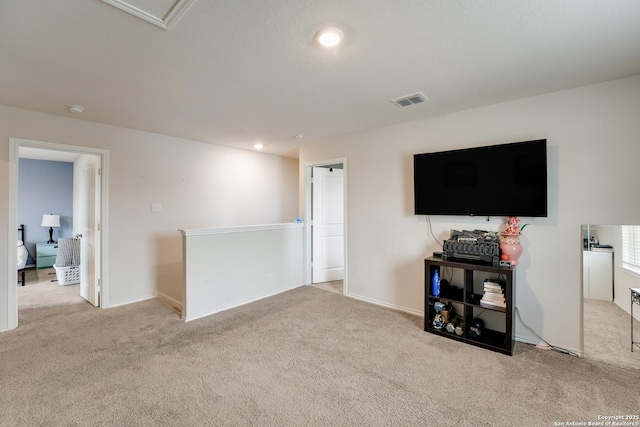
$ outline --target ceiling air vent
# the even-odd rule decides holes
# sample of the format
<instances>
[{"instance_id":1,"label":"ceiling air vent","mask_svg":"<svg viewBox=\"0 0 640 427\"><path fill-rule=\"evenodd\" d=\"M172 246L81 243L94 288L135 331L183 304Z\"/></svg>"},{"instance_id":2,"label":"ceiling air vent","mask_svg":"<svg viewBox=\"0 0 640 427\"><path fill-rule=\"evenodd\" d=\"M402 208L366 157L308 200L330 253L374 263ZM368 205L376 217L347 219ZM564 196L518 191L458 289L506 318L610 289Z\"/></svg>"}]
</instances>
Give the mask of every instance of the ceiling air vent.
<instances>
[{"instance_id":1,"label":"ceiling air vent","mask_svg":"<svg viewBox=\"0 0 640 427\"><path fill-rule=\"evenodd\" d=\"M420 92L415 93L391 100L392 103L399 107L406 107L428 101L428 98Z\"/></svg>"}]
</instances>

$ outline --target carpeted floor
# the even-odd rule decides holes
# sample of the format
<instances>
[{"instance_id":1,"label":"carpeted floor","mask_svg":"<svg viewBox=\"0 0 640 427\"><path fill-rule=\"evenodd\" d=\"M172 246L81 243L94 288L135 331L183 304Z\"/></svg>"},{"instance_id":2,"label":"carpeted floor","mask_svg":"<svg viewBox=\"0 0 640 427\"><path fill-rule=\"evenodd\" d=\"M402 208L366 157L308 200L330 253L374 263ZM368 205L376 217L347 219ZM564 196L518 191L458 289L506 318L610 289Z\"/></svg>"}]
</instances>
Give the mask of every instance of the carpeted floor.
<instances>
[{"instance_id":1,"label":"carpeted floor","mask_svg":"<svg viewBox=\"0 0 640 427\"><path fill-rule=\"evenodd\" d=\"M333 281L317 283L310 285L313 287L342 295L343 295L343 280L337 280Z\"/></svg>"},{"instance_id":2,"label":"carpeted floor","mask_svg":"<svg viewBox=\"0 0 640 427\"><path fill-rule=\"evenodd\" d=\"M54 283L46 283L20 288L20 328L0 334L0 426L47 425L70 425L299 426L303 425L430 426L550 426L557 422L596 422L599 416L640 414L640 372L517 344L515 356L510 357L422 332L422 319L307 286L189 323L182 322L170 308L155 300L100 311L81 300L71 299L66 304L23 308L31 293L66 291Z\"/></svg>"},{"instance_id":3,"label":"carpeted floor","mask_svg":"<svg viewBox=\"0 0 640 427\"><path fill-rule=\"evenodd\" d=\"M37 284L46 281L56 280L55 269L53 268L45 268L37 270L35 267L25 268L25 286Z\"/></svg>"},{"instance_id":4,"label":"carpeted floor","mask_svg":"<svg viewBox=\"0 0 640 427\"><path fill-rule=\"evenodd\" d=\"M612 302L589 299L584 299L584 349L585 357L591 359L616 366L640 370L640 347L635 347L634 352L631 352L630 340L631 320L630 314ZM640 342L640 322L634 319L635 340Z\"/></svg>"}]
</instances>

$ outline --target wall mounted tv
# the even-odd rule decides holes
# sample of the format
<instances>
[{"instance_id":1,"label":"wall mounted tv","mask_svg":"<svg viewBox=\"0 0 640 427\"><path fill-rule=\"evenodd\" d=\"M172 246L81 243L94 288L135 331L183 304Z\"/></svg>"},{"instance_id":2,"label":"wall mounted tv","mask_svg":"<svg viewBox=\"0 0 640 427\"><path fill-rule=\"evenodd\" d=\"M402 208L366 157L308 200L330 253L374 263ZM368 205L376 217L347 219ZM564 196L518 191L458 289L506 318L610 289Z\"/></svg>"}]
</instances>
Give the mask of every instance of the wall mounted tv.
<instances>
[{"instance_id":1,"label":"wall mounted tv","mask_svg":"<svg viewBox=\"0 0 640 427\"><path fill-rule=\"evenodd\" d=\"M457 150L427 153L414 155L414 195L416 215L451 215L547 217L547 172L546 139Z\"/></svg>"}]
</instances>

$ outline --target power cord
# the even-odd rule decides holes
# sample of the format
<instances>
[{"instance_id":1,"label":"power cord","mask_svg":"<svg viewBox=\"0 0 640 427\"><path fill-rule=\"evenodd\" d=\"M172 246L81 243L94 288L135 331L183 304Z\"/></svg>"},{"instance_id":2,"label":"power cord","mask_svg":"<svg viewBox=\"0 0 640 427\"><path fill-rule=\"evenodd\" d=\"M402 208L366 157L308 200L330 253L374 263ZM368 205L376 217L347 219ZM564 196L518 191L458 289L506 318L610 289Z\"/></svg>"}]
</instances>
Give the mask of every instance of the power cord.
<instances>
[{"instance_id":1,"label":"power cord","mask_svg":"<svg viewBox=\"0 0 640 427\"><path fill-rule=\"evenodd\" d=\"M551 350L576 357L580 357L577 353L563 348L551 345L550 343L538 335L534 330L524 323L520 315L518 308L515 308L516 315L521 324L534 334L537 338L546 344Z\"/></svg>"},{"instance_id":2,"label":"power cord","mask_svg":"<svg viewBox=\"0 0 640 427\"><path fill-rule=\"evenodd\" d=\"M431 216L427 215L428 228L432 238L438 243L441 248L443 247L443 243L440 242L435 236L432 230L431 222L430 217Z\"/></svg>"}]
</instances>

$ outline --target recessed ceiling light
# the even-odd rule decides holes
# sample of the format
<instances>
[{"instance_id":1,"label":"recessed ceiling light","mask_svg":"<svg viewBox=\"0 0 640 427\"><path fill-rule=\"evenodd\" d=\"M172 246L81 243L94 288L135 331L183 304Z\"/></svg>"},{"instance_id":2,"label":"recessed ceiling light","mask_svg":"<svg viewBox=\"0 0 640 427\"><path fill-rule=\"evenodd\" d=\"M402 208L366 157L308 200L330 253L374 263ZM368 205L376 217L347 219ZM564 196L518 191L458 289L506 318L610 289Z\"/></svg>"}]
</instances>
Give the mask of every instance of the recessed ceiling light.
<instances>
[{"instance_id":1,"label":"recessed ceiling light","mask_svg":"<svg viewBox=\"0 0 640 427\"><path fill-rule=\"evenodd\" d=\"M334 47L342 42L344 37L344 33L340 29L333 27L329 27L319 30L315 35L315 39L318 43L324 47Z\"/></svg>"},{"instance_id":2,"label":"recessed ceiling light","mask_svg":"<svg viewBox=\"0 0 640 427\"><path fill-rule=\"evenodd\" d=\"M68 110L73 113L79 114L83 112L84 111L84 107L77 105L68 105Z\"/></svg>"},{"instance_id":3,"label":"recessed ceiling light","mask_svg":"<svg viewBox=\"0 0 640 427\"><path fill-rule=\"evenodd\" d=\"M294 133L294 138L299 139L303 139L305 135L303 134L305 133L296 133L295 135Z\"/></svg>"},{"instance_id":4,"label":"recessed ceiling light","mask_svg":"<svg viewBox=\"0 0 640 427\"><path fill-rule=\"evenodd\" d=\"M259 143L255 143L257 144L254 144L254 148L257 150L262 150L264 148L263 144Z\"/></svg>"}]
</instances>

